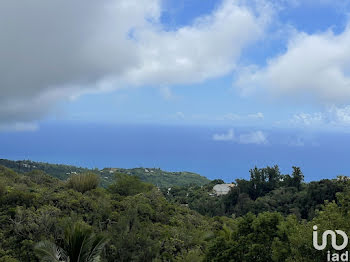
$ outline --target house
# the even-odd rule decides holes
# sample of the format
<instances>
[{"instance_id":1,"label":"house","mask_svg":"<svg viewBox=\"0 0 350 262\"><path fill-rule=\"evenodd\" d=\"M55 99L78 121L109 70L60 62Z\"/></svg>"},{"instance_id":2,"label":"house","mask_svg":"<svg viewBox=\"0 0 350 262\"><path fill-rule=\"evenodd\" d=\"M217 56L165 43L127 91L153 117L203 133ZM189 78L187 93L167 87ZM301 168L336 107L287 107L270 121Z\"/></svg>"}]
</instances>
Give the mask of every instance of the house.
<instances>
[{"instance_id":1,"label":"house","mask_svg":"<svg viewBox=\"0 0 350 262\"><path fill-rule=\"evenodd\" d=\"M109 173L111 174L117 172L117 168L110 168Z\"/></svg>"},{"instance_id":2,"label":"house","mask_svg":"<svg viewBox=\"0 0 350 262\"><path fill-rule=\"evenodd\" d=\"M342 175L338 175L337 177L337 181L345 182L350 180L350 177Z\"/></svg>"},{"instance_id":3,"label":"house","mask_svg":"<svg viewBox=\"0 0 350 262\"><path fill-rule=\"evenodd\" d=\"M213 187L214 194L217 196L225 195L229 193L232 188L235 187L235 184L218 184Z\"/></svg>"}]
</instances>

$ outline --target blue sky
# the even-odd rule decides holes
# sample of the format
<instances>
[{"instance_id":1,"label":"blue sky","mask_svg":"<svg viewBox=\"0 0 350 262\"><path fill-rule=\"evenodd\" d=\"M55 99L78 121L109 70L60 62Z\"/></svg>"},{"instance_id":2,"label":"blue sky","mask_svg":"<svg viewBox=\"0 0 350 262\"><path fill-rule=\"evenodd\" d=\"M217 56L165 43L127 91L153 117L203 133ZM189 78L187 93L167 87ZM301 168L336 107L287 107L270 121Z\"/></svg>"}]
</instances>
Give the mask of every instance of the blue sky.
<instances>
[{"instance_id":1,"label":"blue sky","mask_svg":"<svg viewBox=\"0 0 350 262\"><path fill-rule=\"evenodd\" d=\"M45 8L51 7L40 2L28 6L29 10L23 13L23 21L16 21L10 16L3 18L8 19L3 38L10 43L2 45L3 52L17 54L9 58L13 64L5 60L10 66L1 86L3 90L0 124L3 130L32 130L40 127L42 123L53 121L72 122L174 124L243 126L292 128L299 125L315 128L332 126L331 130L346 130L350 120L350 108L346 102L350 99L348 45L350 31L347 27L350 7L347 1L313 0L243 1L198 1L149 0L140 2L108 1L100 9L93 5L87 7L86 12L78 14L80 1L75 8L64 2L53 2L58 11L53 15L45 14ZM2 11L18 13L17 5L4 2ZM21 40L21 22L29 28L29 39ZM44 34L50 31L50 25L59 30L51 36L56 42L57 46ZM60 11L71 14L64 23L59 22ZM66 24L70 24L73 36L64 29ZM75 57L69 52L70 48L80 54ZM47 27L38 22L47 19ZM47 61L43 58L45 51L49 54ZM92 32L90 40L84 32ZM37 10L35 5L40 5L43 9ZM92 24L82 23L90 19ZM36 21L33 16L39 17Z\"/></svg>"},{"instance_id":2,"label":"blue sky","mask_svg":"<svg viewBox=\"0 0 350 262\"><path fill-rule=\"evenodd\" d=\"M251 144L262 146L274 144L302 147L306 144L316 146L329 142L317 138L320 133L328 133L335 138L339 134L346 135L350 129L350 3L344 0L255 0L225 0L221 1L205 0L104 0L98 3L77 0L74 6L67 0L40 0L30 3L6 0L0 3L0 16L4 23L0 23L0 69L0 137L12 134L16 137L42 131L90 124L94 126L120 125L176 126L213 128L209 139L215 143L231 143L241 146ZM295 134L292 141L281 133Z\"/></svg>"},{"instance_id":3,"label":"blue sky","mask_svg":"<svg viewBox=\"0 0 350 262\"><path fill-rule=\"evenodd\" d=\"M132 85L123 86L114 90L82 95L76 99L62 102L56 109L55 113L47 116L48 120L90 122L125 123L140 123L206 125L251 126L269 128L278 127L288 128L314 121L314 124L305 124L310 128L317 128L321 125L327 125L329 120L318 124L316 113L328 115L330 108L344 109L347 105L336 100L332 101L319 100L307 102L292 94L277 95L267 88L245 96L235 82L240 76L242 69L248 67L266 67L269 60L282 56L288 52L288 43L296 34L321 35L330 30L336 35L344 33L348 20L348 9L345 1L308 1L280 1L266 2L272 8L268 24L265 29L264 35L243 47L235 63L235 68L218 76L210 77L187 83L161 84L157 83ZM223 5L222 1L172 1L168 0L162 2L162 9L159 25L164 30L175 31L185 27L192 26L199 17L210 15ZM256 7L250 0L244 8ZM248 117L262 112L263 118ZM299 114L304 114L305 119L298 119ZM291 70L295 70L291 64Z\"/></svg>"}]
</instances>

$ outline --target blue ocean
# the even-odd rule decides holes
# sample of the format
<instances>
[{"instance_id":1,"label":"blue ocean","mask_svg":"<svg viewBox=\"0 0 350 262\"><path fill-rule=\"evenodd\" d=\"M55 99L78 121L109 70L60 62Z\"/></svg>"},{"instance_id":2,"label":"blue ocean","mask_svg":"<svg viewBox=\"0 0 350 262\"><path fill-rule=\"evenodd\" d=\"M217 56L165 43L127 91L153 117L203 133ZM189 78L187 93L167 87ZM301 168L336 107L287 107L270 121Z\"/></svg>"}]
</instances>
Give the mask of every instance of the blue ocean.
<instances>
[{"instance_id":1,"label":"blue ocean","mask_svg":"<svg viewBox=\"0 0 350 262\"><path fill-rule=\"evenodd\" d=\"M231 182L238 178L249 178L249 170L255 166L260 167L278 164L283 174L291 173L292 165L301 167L306 181L317 180L324 178L334 178L338 175L350 175L349 157L350 153L350 134L344 134L315 132L306 134L301 131L270 130L262 130L267 136L268 144L241 144L234 141L213 141L213 135L225 133L230 127L180 126L142 125L52 124L41 125L39 130L32 132L17 132L0 133L0 157L15 160L29 159L35 161L68 164L92 168L117 167L127 168L140 167L155 167L170 171L189 171L198 173L211 179L220 178L227 182ZM248 129L235 128L235 133L248 132Z\"/></svg>"}]
</instances>

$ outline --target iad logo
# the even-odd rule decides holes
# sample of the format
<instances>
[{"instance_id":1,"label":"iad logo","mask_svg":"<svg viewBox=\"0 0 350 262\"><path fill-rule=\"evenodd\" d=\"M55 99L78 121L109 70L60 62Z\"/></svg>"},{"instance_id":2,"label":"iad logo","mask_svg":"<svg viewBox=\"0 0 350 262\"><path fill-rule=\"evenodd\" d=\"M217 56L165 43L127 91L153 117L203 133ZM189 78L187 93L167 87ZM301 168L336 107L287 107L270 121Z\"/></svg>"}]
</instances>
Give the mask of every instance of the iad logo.
<instances>
[{"instance_id":1,"label":"iad logo","mask_svg":"<svg viewBox=\"0 0 350 262\"><path fill-rule=\"evenodd\" d=\"M329 234L331 237L331 243L333 248L338 251L342 250L346 248L348 244L348 238L345 232L340 230L335 230L335 232L330 230L326 230L322 235L322 243L320 246L318 243L318 234L317 229L319 228L315 225L316 226L313 226L314 231L313 234L313 244L315 249L319 250L323 250L326 248L327 244L327 238ZM337 238L336 233L342 236L343 240L343 244L342 244L338 246L337 243Z\"/></svg>"},{"instance_id":2,"label":"iad logo","mask_svg":"<svg viewBox=\"0 0 350 262\"><path fill-rule=\"evenodd\" d=\"M313 225L313 245L315 249L319 250L323 250L326 248L327 244L328 236L331 236L331 244L334 250L340 251L346 248L348 244L348 238L347 234L343 231L339 230L331 231L333 230L326 230L322 235L322 242L320 246L318 243L318 234L317 229L319 228L315 225L314 227ZM348 256L348 250L344 253L340 254L336 253L331 254L330 250L327 253L327 261L349 261ZM337 234L341 236L343 241L341 245L337 245Z\"/></svg>"}]
</instances>

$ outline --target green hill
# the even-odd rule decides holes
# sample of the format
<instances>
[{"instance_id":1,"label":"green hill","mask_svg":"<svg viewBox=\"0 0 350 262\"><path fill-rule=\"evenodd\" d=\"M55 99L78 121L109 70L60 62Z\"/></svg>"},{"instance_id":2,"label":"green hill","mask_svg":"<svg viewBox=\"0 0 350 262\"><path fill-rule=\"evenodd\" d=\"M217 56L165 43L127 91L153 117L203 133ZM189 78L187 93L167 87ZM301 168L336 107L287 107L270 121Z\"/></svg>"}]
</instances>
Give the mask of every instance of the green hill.
<instances>
[{"instance_id":1,"label":"green hill","mask_svg":"<svg viewBox=\"0 0 350 262\"><path fill-rule=\"evenodd\" d=\"M54 164L24 160L16 161L4 159L0 159L0 165L7 167L18 173L27 173L36 170L40 170L52 176L61 180L66 180L70 175L88 172L92 172L99 175L101 179L101 185L106 186L113 182L116 173L123 173L139 177L142 181L154 184L156 186L161 188L165 187L198 185L199 186L206 184L210 182L207 178L198 174L187 172L170 172L164 171L158 168L137 168L129 169L117 168L91 169L86 168L60 164Z\"/></svg>"},{"instance_id":2,"label":"green hill","mask_svg":"<svg viewBox=\"0 0 350 262\"><path fill-rule=\"evenodd\" d=\"M19 167L12 161L3 161L22 171L18 173L0 165L0 262L50 261L44 259L46 255L52 254L55 261L64 261L58 258L65 250L70 254L82 251L89 252L90 239L108 239L102 252L100 261L110 262L119 261L152 261L187 262L230 261L249 262L253 261L266 262L306 262L325 261L329 250L319 251L313 247L314 225L318 226L320 232L337 228L345 232L350 232L349 218L350 181L348 177L304 183L300 168L294 167L292 175L280 174L278 167L254 168L251 172L251 180L236 180L236 187L226 195L216 197L210 194L213 185L224 181L215 180L203 187L174 187L170 190L159 190L149 183L144 183L137 177L124 174L119 176L108 189L99 187L97 183L90 183L96 175L84 174L64 182L39 170L27 172L23 169L38 169L39 165L33 162L21 162ZM78 231L74 230L77 225L88 232L87 248L81 244L85 240ZM132 172L128 170L104 169L93 172L113 174L119 171ZM77 239L76 243L81 243L71 248L70 239ZM156 172L142 170L147 174ZM67 234L75 238L67 238ZM38 253L38 245L42 252ZM143 171L138 169L132 171Z\"/></svg>"}]
</instances>

